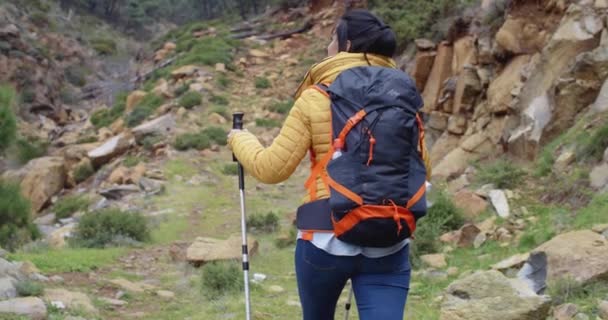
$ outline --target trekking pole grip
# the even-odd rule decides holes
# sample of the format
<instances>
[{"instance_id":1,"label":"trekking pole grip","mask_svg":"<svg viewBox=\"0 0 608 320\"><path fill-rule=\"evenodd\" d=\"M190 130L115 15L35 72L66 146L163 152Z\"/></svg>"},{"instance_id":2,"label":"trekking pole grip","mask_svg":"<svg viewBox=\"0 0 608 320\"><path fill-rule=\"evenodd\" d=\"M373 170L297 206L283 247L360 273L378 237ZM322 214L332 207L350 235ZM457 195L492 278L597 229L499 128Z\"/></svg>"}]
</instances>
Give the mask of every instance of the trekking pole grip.
<instances>
[{"instance_id":1,"label":"trekking pole grip","mask_svg":"<svg viewBox=\"0 0 608 320\"><path fill-rule=\"evenodd\" d=\"M237 112L233 113L233 127L231 128L241 130L243 129L243 123L244 113L242 112ZM233 155L233 160L234 162L238 162L238 160L234 154Z\"/></svg>"}]
</instances>

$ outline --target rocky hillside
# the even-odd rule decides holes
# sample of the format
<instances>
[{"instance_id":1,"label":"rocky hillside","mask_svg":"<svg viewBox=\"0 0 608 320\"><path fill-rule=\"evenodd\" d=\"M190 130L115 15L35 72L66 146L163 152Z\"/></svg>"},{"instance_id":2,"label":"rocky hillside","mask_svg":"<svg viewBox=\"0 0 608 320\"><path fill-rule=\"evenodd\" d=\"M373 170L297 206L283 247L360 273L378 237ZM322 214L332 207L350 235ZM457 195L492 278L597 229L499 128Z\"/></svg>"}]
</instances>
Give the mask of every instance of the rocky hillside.
<instances>
[{"instance_id":1,"label":"rocky hillside","mask_svg":"<svg viewBox=\"0 0 608 320\"><path fill-rule=\"evenodd\" d=\"M245 23L229 25L224 21L199 22L176 28L152 42L152 51L141 54L134 75L120 76L131 67L104 57L65 34L43 33L30 14L3 4L1 14L8 18L0 24L0 64L10 71L2 80L12 82L23 98L10 104L22 110L21 135L33 133L52 142L49 149L20 165L7 154L0 195L20 190L13 203L29 203L32 219L41 234L31 233L36 240L0 255L0 314L39 319L132 319L243 319L239 268L239 212L234 163L225 147L231 112L246 111L246 127L269 145L294 101L290 98L306 69L324 56L326 42L342 6L271 10ZM432 204L428 217L421 221L412 249L414 271L406 319L495 319L516 320L549 319L608 319L608 228L607 224L608 146L605 81L608 76L608 4L604 1L495 1L472 6L452 22L443 42L417 39L415 53L399 58L423 93L434 168ZM254 318L258 319L294 319L300 317L292 258L294 242L293 211L299 203L309 165L304 162L291 180L273 187L246 180L252 253ZM59 93L66 88L80 96L92 92L85 88L129 88L132 77L137 90L129 90L109 101L102 97L66 103ZM70 82L71 68L84 65L100 72L85 73L83 86ZM28 85L41 86L31 100L23 99ZM39 43L48 43L47 58L37 56ZM343 316L346 290L336 316ZM0 206L8 208L7 200L0 197Z\"/></svg>"}]
</instances>

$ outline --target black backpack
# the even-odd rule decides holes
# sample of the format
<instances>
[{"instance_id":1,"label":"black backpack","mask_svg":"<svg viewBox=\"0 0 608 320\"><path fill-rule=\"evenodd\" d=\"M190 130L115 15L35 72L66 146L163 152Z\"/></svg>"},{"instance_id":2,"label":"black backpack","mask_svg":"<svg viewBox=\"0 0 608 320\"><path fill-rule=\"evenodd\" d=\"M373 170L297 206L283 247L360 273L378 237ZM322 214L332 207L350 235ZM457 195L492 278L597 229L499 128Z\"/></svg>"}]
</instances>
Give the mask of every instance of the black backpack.
<instances>
[{"instance_id":1,"label":"black backpack","mask_svg":"<svg viewBox=\"0 0 608 320\"><path fill-rule=\"evenodd\" d=\"M424 129L418 112L423 105L423 101L412 79L404 73L396 69L369 66L351 68L341 73L331 85L318 85L313 87L331 99L332 146L326 156L318 162L313 162L313 169L306 185L313 201L298 209L297 224L305 239L312 240L312 233L333 231L338 239L352 244L369 247L388 247L412 236L416 227L416 221L426 214L426 170L423 160L423 149ZM330 192L330 199L316 200L316 179L319 175ZM311 157L314 161L314 153L311 149Z\"/></svg>"}]
</instances>

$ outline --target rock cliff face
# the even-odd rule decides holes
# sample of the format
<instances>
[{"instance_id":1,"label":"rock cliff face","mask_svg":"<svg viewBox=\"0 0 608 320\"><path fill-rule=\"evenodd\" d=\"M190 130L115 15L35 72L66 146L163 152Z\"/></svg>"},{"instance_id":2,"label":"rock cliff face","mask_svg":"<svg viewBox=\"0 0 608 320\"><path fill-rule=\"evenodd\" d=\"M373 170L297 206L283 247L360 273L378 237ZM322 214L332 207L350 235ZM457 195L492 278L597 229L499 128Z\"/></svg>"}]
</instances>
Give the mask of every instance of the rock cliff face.
<instances>
[{"instance_id":1,"label":"rock cliff face","mask_svg":"<svg viewBox=\"0 0 608 320\"><path fill-rule=\"evenodd\" d=\"M434 169L434 178L449 179L462 173L470 161L506 152L527 159L533 159L541 147L573 124L577 115L590 109L601 110L606 100L601 92L608 74L608 12L602 1L547 1L512 1L504 13L504 22L495 32L486 26L503 16L495 13L500 1L486 1L473 17L465 20L469 30L458 38L436 44L422 38L416 42L417 52L408 69L423 94L425 105L424 111L428 114L427 130Z\"/></svg>"}]
</instances>

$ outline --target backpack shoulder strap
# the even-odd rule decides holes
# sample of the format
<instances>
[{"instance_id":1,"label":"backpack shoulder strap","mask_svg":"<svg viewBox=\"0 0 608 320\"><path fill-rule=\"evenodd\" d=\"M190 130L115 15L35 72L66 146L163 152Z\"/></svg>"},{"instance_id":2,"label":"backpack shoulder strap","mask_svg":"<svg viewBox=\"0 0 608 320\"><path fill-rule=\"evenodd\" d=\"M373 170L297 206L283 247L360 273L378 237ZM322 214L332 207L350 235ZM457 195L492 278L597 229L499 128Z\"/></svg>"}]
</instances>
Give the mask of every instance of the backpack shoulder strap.
<instances>
[{"instance_id":1,"label":"backpack shoulder strap","mask_svg":"<svg viewBox=\"0 0 608 320\"><path fill-rule=\"evenodd\" d=\"M317 200L317 188L316 179L321 175L323 170L331 158L333 151L330 144L330 149L325 156L325 157L318 162L316 160L316 154L312 145L311 144L310 150L311 172L309 177L305 183L305 187L309 192L311 202ZM329 83L321 83L308 87L316 90L329 99L331 98L328 92L329 87ZM331 129L330 132L331 135Z\"/></svg>"}]
</instances>

